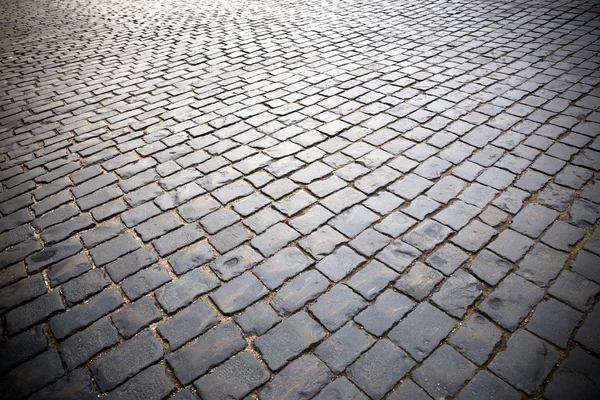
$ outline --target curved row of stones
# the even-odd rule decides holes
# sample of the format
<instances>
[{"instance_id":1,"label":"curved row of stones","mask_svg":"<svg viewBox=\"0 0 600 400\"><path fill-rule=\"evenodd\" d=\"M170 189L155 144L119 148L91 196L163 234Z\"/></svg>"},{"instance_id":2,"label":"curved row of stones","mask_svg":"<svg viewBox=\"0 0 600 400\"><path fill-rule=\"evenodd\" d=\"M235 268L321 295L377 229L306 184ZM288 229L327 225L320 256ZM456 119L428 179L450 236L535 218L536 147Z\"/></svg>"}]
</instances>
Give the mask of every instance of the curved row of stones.
<instances>
[{"instance_id":1,"label":"curved row of stones","mask_svg":"<svg viewBox=\"0 0 600 400\"><path fill-rule=\"evenodd\" d=\"M103 2L0 0L0 153L0 390L6 398L59 399L242 399L378 399L593 398L600 390L600 229L600 153L599 28L598 5L590 1L422 1L412 0L234 1L168 0Z\"/></svg>"}]
</instances>

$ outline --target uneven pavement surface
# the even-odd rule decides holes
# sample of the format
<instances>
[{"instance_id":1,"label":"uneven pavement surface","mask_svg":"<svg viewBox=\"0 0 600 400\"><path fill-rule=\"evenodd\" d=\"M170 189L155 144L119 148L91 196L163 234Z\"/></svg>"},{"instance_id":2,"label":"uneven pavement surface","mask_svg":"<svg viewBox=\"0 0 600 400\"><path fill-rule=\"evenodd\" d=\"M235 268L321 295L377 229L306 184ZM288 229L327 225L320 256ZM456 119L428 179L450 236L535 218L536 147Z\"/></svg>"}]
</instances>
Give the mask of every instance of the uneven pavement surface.
<instances>
[{"instance_id":1,"label":"uneven pavement surface","mask_svg":"<svg viewBox=\"0 0 600 400\"><path fill-rule=\"evenodd\" d=\"M594 1L380 0L0 0L0 398L71 399L273 399L593 399L600 393L600 182L600 16L600 3Z\"/></svg>"}]
</instances>

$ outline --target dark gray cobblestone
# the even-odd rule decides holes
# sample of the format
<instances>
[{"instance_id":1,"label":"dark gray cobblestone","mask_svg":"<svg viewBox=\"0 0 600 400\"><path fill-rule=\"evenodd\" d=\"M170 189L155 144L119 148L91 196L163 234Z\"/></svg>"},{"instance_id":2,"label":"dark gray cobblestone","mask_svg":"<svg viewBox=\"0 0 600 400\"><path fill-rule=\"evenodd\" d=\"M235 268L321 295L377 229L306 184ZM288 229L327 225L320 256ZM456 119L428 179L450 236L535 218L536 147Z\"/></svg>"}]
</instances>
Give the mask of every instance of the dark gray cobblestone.
<instances>
[{"instance_id":1,"label":"dark gray cobblestone","mask_svg":"<svg viewBox=\"0 0 600 400\"><path fill-rule=\"evenodd\" d=\"M0 0L0 394L10 399L164 399L373 399L598 398L600 367L600 138L600 7L591 0L506 1L380 0L251 1L162 0L109 2L65 0Z\"/></svg>"}]
</instances>

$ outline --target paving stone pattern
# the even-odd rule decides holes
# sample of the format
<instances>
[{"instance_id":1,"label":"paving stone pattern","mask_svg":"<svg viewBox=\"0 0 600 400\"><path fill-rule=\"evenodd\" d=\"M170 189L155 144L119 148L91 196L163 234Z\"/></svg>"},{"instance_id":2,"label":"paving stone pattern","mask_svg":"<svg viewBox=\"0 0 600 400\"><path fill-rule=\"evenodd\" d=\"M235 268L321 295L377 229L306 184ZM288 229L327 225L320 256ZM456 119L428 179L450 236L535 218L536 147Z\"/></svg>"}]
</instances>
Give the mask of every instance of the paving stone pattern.
<instances>
[{"instance_id":1,"label":"paving stone pattern","mask_svg":"<svg viewBox=\"0 0 600 400\"><path fill-rule=\"evenodd\" d=\"M302 399L597 399L600 391L600 75L600 4L591 0L311 0L150 0L144 1L0 0L0 398L20 399Z\"/></svg>"}]
</instances>

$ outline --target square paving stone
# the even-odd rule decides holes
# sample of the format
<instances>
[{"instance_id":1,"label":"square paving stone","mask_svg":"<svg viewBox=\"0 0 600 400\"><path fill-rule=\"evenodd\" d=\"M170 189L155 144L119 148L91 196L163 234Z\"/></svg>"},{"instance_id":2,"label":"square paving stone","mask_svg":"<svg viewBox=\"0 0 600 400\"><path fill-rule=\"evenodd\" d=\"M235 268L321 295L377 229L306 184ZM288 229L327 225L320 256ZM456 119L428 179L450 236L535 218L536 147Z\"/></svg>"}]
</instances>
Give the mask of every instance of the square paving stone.
<instances>
[{"instance_id":1,"label":"square paving stone","mask_svg":"<svg viewBox=\"0 0 600 400\"><path fill-rule=\"evenodd\" d=\"M523 257L529 248L533 245L533 241L525 236L518 233L512 230L508 229L500 234L488 247L489 249L513 262L517 261Z\"/></svg>"},{"instance_id":2,"label":"square paving stone","mask_svg":"<svg viewBox=\"0 0 600 400\"><path fill-rule=\"evenodd\" d=\"M495 167L492 167L483 172L477 179L477 182L490 187L500 190L502 190L509 186L513 182L515 175L511 173Z\"/></svg>"},{"instance_id":3,"label":"square paving stone","mask_svg":"<svg viewBox=\"0 0 600 400\"><path fill-rule=\"evenodd\" d=\"M419 301L427 297L436 285L443 280L444 276L437 271L419 262L417 262L409 271L408 273L401 276L395 284L395 288Z\"/></svg>"},{"instance_id":4,"label":"square paving stone","mask_svg":"<svg viewBox=\"0 0 600 400\"><path fill-rule=\"evenodd\" d=\"M394 212L387 216L383 221L373 227L378 231L396 238L404 233L414 225L416 224L416 220L406 215L401 212Z\"/></svg>"},{"instance_id":5,"label":"square paving stone","mask_svg":"<svg viewBox=\"0 0 600 400\"><path fill-rule=\"evenodd\" d=\"M229 280L239 275L262 261L263 257L249 246L241 246L223 255L210 263L210 267L221 280Z\"/></svg>"},{"instance_id":6,"label":"square paving stone","mask_svg":"<svg viewBox=\"0 0 600 400\"><path fill-rule=\"evenodd\" d=\"M507 220L509 216L507 213L495 207L491 206L488 207L481 213L480 218L483 222L490 226L495 227L499 226Z\"/></svg>"},{"instance_id":7,"label":"square paving stone","mask_svg":"<svg viewBox=\"0 0 600 400\"><path fill-rule=\"evenodd\" d=\"M330 331L335 331L344 324L361 310L367 306L367 302L362 297L355 293L345 285L341 284L336 284L329 291L319 297L315 303L309 307L310 312Z\"/></svg>"},{"instance_id":8,"label":"square paving stone","mask_svg":"<svg viewBox=\"0 0 600 400\"><path fill-rule=\"evenodd\" d=\"M383 293L368 307L356 316L354 320L365 328L370 333L377 336L381 336L413 308L414 302L405 296L389 289Z\"/></svg>"},{"instance_id":9,"label":"square paving stone","mask_svg":"<svg viewBox=\"0 0 600 400\"><path fill-rule=\"evenodd\" d=\"M560 275L548 291L548 293L577 309L584 312L590 309L594 303L594 299L600 290L600 285L597 284L577 274L567 270L565 270Z\"/></svg>"},{"instance_id":10,"label":"square paving stone","mask_svg":"<svg viewBox=\"0 0 600 400\"><path fill-rule=\"evenodd\" d=\"M448 342L466 357L478 365L482 365L489 359L495 348L502 340L502 331L495 326L495 325L480 314L474 313L466 323L465 323L453 334Z\"/></svg>"},{"instance_id":11,"label":"square paving stone","mask_svg":"<svg viewBox=\"0 0 600 400\"><path fill-rule=\"evenodd\" d=\"M388 187L388 190L397 195L407 200L411 200L417 197L417 196L433 186L433 183L430 181L412 173L397 181Z\"/></svg>"},{"instance_id":12,"label":"square paving stone","mask_svg":"<svg viewBox=\"0 0 600 400\"><path fill-rule=\"evenodd\" d=\"M421 256L422 253L417 249L401 241L396 240L383 249L376 257L380 261L387 265L396 271L400 273L405 269L416 259Z\"/></svg>"},{"instance_id":13,"label":"square paving stone","mask_svg":"<svg viewBox=\"0 0 600 400\"><path fill-rule=\"evenodd\" d=\"M232 225L237 222L241 219L239 215L235 212L231 210L222 208L212 213L207 215L200 219L200 223L204 230L210 234L214 234L227 227Z\"/></svg>"},{"instance_id":14,"label":"square paving stone","mask_svg":"<svg viewBox=\"0 0 600 400\"><path fill-rule=\"evenodd\" d=\"M221 311L226 314L230 314L242 310L259 299L267 295L269 292L261 282L250 272L246 272L238 277L233 279L219 288L214 292L210 294L210 297Z\"/></svg>"},{"instance_id":15,"label":"square paving stone","mask_svg":"<svg viewBox=\"0 0 600 400\"><path fill-rule=\"evenodd\" d=\"M510 187L499 196L492 204L497 207L511 214L515 214L522 208L524 203L531 195L528 193L522 190Z\"/></svg>"},{"instance_id":16,"label":"square paving stone","mask_svg":"<svg viewBox=\"0 0 600 400\"><path fill-rule=\"evenodd\" d=\"M251 240L251 245L259 250L266 257L271 256L291 242L299 238L300 234L286 224L284 223L277 223L277 224L269 228L265 231Z\"/></svg>"},{"instance_id":17,"label":"square paving stone","mask_svg":"<svg viewBox=\"0 0 600 400\"><path fill-rule=\"evenodd\" d=\"M514 331L523 320L541 299L544 295L544 291L540 288L517 275L511 274L505 280L501 282L493 292L479 305L479 309L485 313L493 320L497 323L510 331Z\"/></svg>"},{"instance_id":18,"label":"square paving stone","mask_svg":"<svg viewBox=\"0 0 600 400\"><path fill-rule=\"evenodd\" d=\"M540 304L536 309L526 326L526 329L535 334L561 348L566 348L570 336L581 320L582 314L561 302L551 298L546 302Z\"/></svg>"},{"instance_id":19,"label":"square paving stone","mask_svg":"<svg viewBox=\"0 0 600 400\"><path fill-rule=\"evenodd\" d=\"M200 267L184 275L173 281L156 291L155 296L160 305L168 313L173 312L191 303L197 297L219 286L220 282L216 276L206 267Z\"/></svg>"},{"instance_id":20,"label":"square paving stone","mask_svg":"<svg viewBox=\"0 0 600 400\"><path fill-rule=\"evenodd\" d=\"M569 354L565 361L562 362L558 369L554 374L544 392L544 397L550 400L560 400L572 398L585 399L594 399L600 391L600 360L589 354L579 347L575 347Z\"/></svg>"},{"instance_id":21,"label":"square paving stone","mask_svg":"<svg viewBox=\"0 0 600 400\"><path fill-rule=\"evenodd\" d=\"M505 382L489 372L484 370L482 370L466 385L457 397L458 400L493 400L497 399L510 400L519 400L523 398L520 393Z\"/></svg>"},{"instance_id":22,"label":"square paving stone","mask_svg":"<svg viewBox=\"0 0 600 400\"><path fill-rule=\"evenodd\" d=\"M238 223L232 226L221 231L209 239L210 244L221 254L225 253L229 251L243 243L252 238L252 237L241 224Z\"/></svg>"},{"instance_id":23,"label":"square paving stone","mask_svg":"<svg viewBox=\"0 0 600 400\"><path fill-rule=\"evenodd\" d=\"M269 372L257 359L255 355L249 352L244 352L233 357L218 367L212 372L197 380L194 384L202 398L213 399L240 399L257 387L260 386L269 380Z\"/></svg>"},{"instance_id":24,"label":"square paving stone","mask_svg":"<svg viewBox=\"0 0 600 400\"><path fill-rule=\"evenodd\" d=\"M302 311L293 315L276 326L255 340L254 344L271 370L277 370L284 366L290 360L302 352L308 347L326 337L326 331L304 311Z\"/></svg>"},{"instance_id":25,"label":"square paving stone","mask_svg":"<svg viewBox=\"0 0 600 400\"><path fill-rule=\"evenodd\" d=\"M298 275L280 289L272 299L271 304L279 314L285 317L297 311L303 307L309 302L317 298L328 289L330 282L327 278L315 270L310 270Z\"/></svg>"},{"instance_id":26,"label":"square paving stone","mask_svg":"<svg viewBox=\"0 0 600 400\"><path fill-rule=\"evenodd\" d=\"M456 394L460 389L475 373L477 369L476 366L467 360L451 347L447 345L443 345L429 357L412 373L413 379L427 391L433 398L444 398Z\"/></svg>"},{"instance_id":27,"label":"square paving stone","mask_svg":"<svg viewBox=\"0 0 600 400\"><path fill-rule=\"evenodd\" d=\"M341 280L366 260L366 259L355 252L347 246L342 246L327 256L317 263L315 267L332 281L337 282Z\"/></svg>"},{"instance_id":28,"label":"square paving stone","mask_svg":"<svg viewBox=\"0 0 600 400\"><path fill-rule=\"evenodd\" d=\"M364 231L349 243L350 248L351 247L361 254L367 257L371 257L378 251L387 246L390 241L389 238L379 233L374 230L370 228Z\"/></svg>"},{"instance_id":29,"label":"square paving stone","mask_svg":"<svg viewBox=\"0 0 600 400\"><path fill-rule=\"evenodd\" d=\"M154 322L160 321L162 317L158 308L150 296L147 296L140 299L121 310L113 314L111 318L115 326L120 331L118 332L126 338L131 337L143 328Z\"/></svg>"},{"instance_id":30,"label":"square paving stone","mask_svg":"<svg viewBox=\"0 0 600 400\"><path fill-rule=\"evenodd\" d=\"M532 238L536 238L540 236L543 231L558 217L558 213L554 211L544 207L536 205L528 205L515 216L511 225L511 228Z\"/></svg>"},{"instance_id":31,"label":"square paving stone","mask_svg":"<svg viewBox=\"0 0 600 400\"><path fill-rule=\"evenodd\" d=\"M214 310L205 301L199 301L180 311L176 314L166 321L158 325L157 330L163 339L169 344L171 351L174 351L192 339L200 335L220 322L219 318Z\"/></svg>"},{"instance_id":32,"label":"square paving stone","mask_svg":"<svg viewBox=\"0 0 600 400\"><path fill-rule=\"evenodd\" d=\"M200 376L207 372L213 367L219 364L246 347L246 343L236 325L229 321L225 321L192 341L185 346L167 356L166 360L173 370L176 376L182 384L187 385Z\"/></svg>"},{"instance_id":33,"label":"square paving stone","mask_svg":"<svg viewBox=\"0 0 600 400\"><path fill-rule=\"evenodd\" d=\"M353 188L347 187L330 195L322 200L320 204L327 208L334 213L337 214L346 209L354 205L363 201L367 198L364 194Z\"/></svg>"},{"instance_id":34,"label":"square paving stone","mask_svg":"<svg viewBox=\"0 0 600 400\"><path fill-rule=\"evenodd\" d=\"M438 306L454 317L461 318L464 316L468 309L477 299L481 295L484 285L471 275L466 272L459 270L452 275L432 297L432 301Z\"/></svg>"},{"instance_id":35,"label":"square paving stone","mask_svg":"<svg viewBox=\"0 0 600 400\"><path fill-rule=\"evenodd\" d=\"M275 376L275 378L264 387L260 392L260 398L266 400L296 399L298 400L310 398L314 396L331 381L332 374L325 364L316 357L309 354L301 357L294 361Z\"/></svg>"},{"instance_id":36,"label":"square paving stone","mask_svg":"<svg viewBox=\"0 0 600 400\"><path fill-rule=\"evenodd\" d=\"M312 399L317 400L342 400L346 399L351 400L368 400L368 398L345 377L340 377L329 384L315 397Z\"/></svg>"},{"instance_id":37,"label":"square paving stone","mask_svg":"<svg viewBox=\"0 0 600 400\"><path fill-rule=\"evenodd\" d=\"M478 183L473 183L458 196L458 198L466 203L473 205L480 208L483 208L493 200L499 192L496 190L487 186L482 185Z\"/></svg>"},{"instance_id":38,"label":"square paving stone","mask_svg":"<svg viewBox=\"0 0 600 400\"><path fill-rule=\"evenodd\" d=\"M346 367L356 360L359 356L373 345L375 341L371 336L364 331L356 328L352 322L349 322L332 335L315 349L315 354L326 363L331 370L336 373L342 373Z\"/></svg>"},{"instance_id":39,"label":"square paving stone","mask_svg":"<svg viewBox=\"0 0 600 400\"><path fill-rule=\"evenodd\" d=\"M296 275L307 268L314 262L296 247L291 246L283 249L269 258L263 263L253 268L253 271L269 289L273 290L282 285L285 280Z\"/></svg>"},{"instance_id":40,"label":"square paving stone","mask_svg":"<svg viewBox=\"0 0 600 400\"><path fill-rule=\"evenodd\" d=\"M458 234L452 238L452 242L464 249L471 252L477 252L490 241L491 238L497 234L497 231L489 226L479 221L476 220L469 223L467 226L460 230Z\"/></svg>"},{"instance_id":41,"label":"square paving stone","mask_svg":"<svg viewBox=\"0 0 600 400\"><path fill-rule=\"evenodd\" d=\"M575 272L597 283L600 283L600 257L590 252L584 251L586 250L581 250L578 254L571 268Z\"/></svg>"},{"instance_id":42,"label":"square paving stone","mask_svg":"<svg viewBox=\"0 0 600 400\"><path fill-rule=\"evenodd\" d=\"M263 232L270 227L277 223L286 220L285 216L277 211L270 207L268 207L260 211L247 218L243 222L243 224L250 228L253 231L258 234Z\"/></svg>"},{"instance_id":43,"label":"square paving stone","mask_svg":"<svg viewBox=\"0 0 600 400\"><path fill-rule=\"evenodd\" d=\"M405 376L415 363L405 352L396 347L393 343L386 339L379 341L369 350L358 359L348 370L348 378L353 382L373 399L377 400L381 399L394 387L397 382Z\"/></svg>"},{"instance_id":44,"label":"square paving stone","mask_svg":"<svg viewBox=\"0 0 600 400\"><path fill-rule=\"evenodd\" d=\"M458 195L463 189L467 184L462 180L452 176L447 176L442 178L430 189L426 192L426 196L438 202L446 204Z\"/></svg>"},{"instance_id":45,"label":"square paving stone","mask_svg":"<svg viewBox=\"0 0 600 400\"><path fill-rule=\"evenodd\" d=\"M393 194L386 191L383 191L369 197L363 204L368 208L382 215L386 215L404 203L404 200Z\"/></svg>"},{"instance_id":46,"label":"square paving stone","mask_svg":"<svg viewBox=\"0 0 600 400\"><path fill-rule=\"evenodd\" d=\"M375 298L382 290L386 288L389 283L398 277L397 273L376 260L373 260L351 277L346 283L349 286L369 301Z\"/></svg>"},{"instance_id":47,"label":"square paving stone","mask_svg":"<svg viewBox=\"0 0 600 400\"><path fill-rule=\"evenodd\" d=\"M162 358L163 354L163 349L159 341L155 338L147 331L146 331L120 344L98 358L90 364L90 369L98 385L102 391L107 391L112 389L127 379L133 376L147 366L152 364Z\"/></svg>"},{"instance_id":48,"label":"square paving stone","mask_svg":"<svg viewBox=\"0 0 600 400\"><path fill-rule=\"evenodd\" d=\"M446 275L450 275L469 259L468 255L457 247L451 244L445 244L426 259L428 264Z\"/></svg>"},{"instance_id":49,"label":"square paving stone","mask_svg":"<svg viewBox=\"0 0 600 400\"><path fill-rule=\"evenodd\" d=\"M324 226L298 242L299 246L315 258L319 260L332 253L337 246L347 240L343 235L329 226Z\"/></svg>"},{"instance_id":50,"label":"square paving stone","mask_svg":"<svg viewBox=\"0 0 600 400\"><path fill-rule=\"evenodd\" d=\"M374 222L378 220L379 216L362 205L357 205L340 214L328 223L333 227L348 237L354 237L360 233Z\"/></svg>"},{"instance_id":51,"label":"square paving stone","mask_svg":"<svg viewBox=\"0 0 600 400\"><path fill-rule=\"evenodd\" d=\"M287 197L276 202L274 206L276 209L289 217L296 214L302 210L306 208L317 201L317 199L301 189L293 194Z\"/></svg>"},{"instance_id":52,"label":"square paving stone","mask_svg":"<svg viewBox=\"0 0 600 400\"><path fill-rule=\"evenodd\" d=\"M571 247L577 244L585 235L585 231L581 229L562 221L556 221L544 235L542 238L542 242L554 248L562 251L569 252Z\"/></svg>"},{"instance_id":53,"label":"square paving stone","mask_svg":"<svg viewBox=\"0 0 600 400\"><path fill-rule=\"evenodd\" d=\"M537 197L537 201L541 204L561 212L565 210L576 196L576 191L557 185L553 184L548 184L544 189Z\"/></svg>"},{"instance_id":54,"label":"square paving stone","mask_svg":"<svg viewBox=\"0 0 600 400\"><path fill-rule=\"evenodd\" d=\"M318 204L317 204L304 212L300 215L290 220L288 223L292 227L297 231L304 235L308 235L309 234L332 218L335 215L325 208Z\"/></svg>"},{"instance_id":55,"label":"square paving stone","mask_svg":"<svg viewBox=\"0 0 600 400\"><path fill-rule=\"evenodd\" d=\"M403 240L407 243L425 252L431 250L446 239L452 232L451 229L435 221L428 219L419 224L419 225L404 236Z\"/></svg>"},{"instance_id":56,"label":"square paving stone","mask_svg":"<svg viewBox=\"0 0 600 400\"><path fill-rule=\"evenodd\" d=\"M275 313L271 307L264 302L257 302L257 303L245 309L244 312L235 317L235 320L242 329L245 334L252 335L261 335L267 331L276 324L280 322L281 318Z\"/></svg>"},{"instance_id":57,"label":"square paving stone","mask_svg":"<svg viewBox=\"0 0 600 400\"><path fill-rule=\"evenodd\" d=\"M188 271L214 259L215 255L208 245L204 242L200 242L177 252L168 259L169 263L177 275L180 275Z\"/></svg>"},{"instance_id":58,"label":"square paving stone","mask_svg":"<svg viewBox=\"0 0 600 400\"><path fill-rule=\"evenodd\" d=\"M388 398L390 400L402 400L406 399L417 400L431 400L431 397L421 388L410 379L405 379L396 390L393 391Z\"/></svg>"},{"instance_id":59,"label":"square paving stone","mask_svg":"<svg viewBox=\"0 0 600 400\"><path fill-rule=\"evenodd\" d=\"M482 210L472 205L467 204L462 201L457 201L452 204L434 216L433 219L455 230L459 230L468 224L470 220L476 217Z\"/></svg>"},{"instance_id":60,"label":"square paving stone","mask_svg":"<svg viewBox=\"0 0 600 400\"><path fill-rule=\"evenodd\" d=\"M496 374L507 381L516 388L523 391L531 396L547 376L559 360L559 353L550 345L526 331L522 330L518 330L508 339L507 348L498 354L496 356L489 365L489 369Z\"/></svg>"},{"instance_id":61,"label":"square paving stone","mask_svg":"<svg viewBox=\"0 0 600 400\"><path fill-rule=\"evenodd\" d=\"M519 264L519 268L516 273L521 276L535 283L540 286L546 286L552 280L557 277L568 259L568 255L564 253L555 250L538 242Z\"/></svg>"},{"instance_id":62,"label":"square paving stone","mask_svg":"<svg viewBox=\"0 0 600 400\"><path fill-rule=\"evenodd\" d=\"M432 200L425 196L420 196L414 199L413 199L409 206L403 209L402 212L411 216L419 220L423 220L426 216L434 212L442 206L438 203L436 201Z\"/></svg>"},{"instance_id":63,"label":"square paving stone","mask_svg":"<svg viewBox=\"0 0 600 400\"><path fill-rule=\"evenodd\" d=\"M510 272L515 266L510 262L487 250L482 250L470 264L469 269L479 278L493 287Z\"/></svg>"},{"instance_id":64,"label":"square paving stone","mask_svg":"<svg viewBox=\"0 0 600 400\"><path fill-rule=\"evenodd\" d=\"M423 361L454 328L457 323L454 319L449 316L430 304L426 302L421 304L399 323L388 335L390 339L408 352L417 361Z\"/></svg>"}]
</instances>

